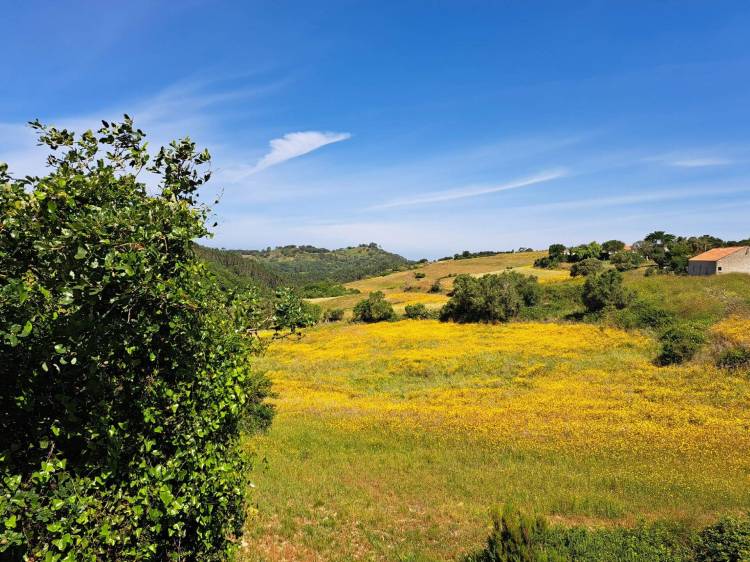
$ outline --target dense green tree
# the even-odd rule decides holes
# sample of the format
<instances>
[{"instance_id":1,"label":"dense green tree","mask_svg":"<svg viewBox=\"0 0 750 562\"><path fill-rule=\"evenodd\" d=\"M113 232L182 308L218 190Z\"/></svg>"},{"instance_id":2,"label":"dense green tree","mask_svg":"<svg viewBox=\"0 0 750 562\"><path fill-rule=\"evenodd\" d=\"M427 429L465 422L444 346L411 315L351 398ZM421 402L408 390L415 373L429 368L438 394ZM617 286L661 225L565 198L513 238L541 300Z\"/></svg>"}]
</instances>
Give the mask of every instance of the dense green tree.
<instances>
[{"instance_id":1,"label":"dense green tree","mask_svg":"<svg viewBox=\"0 0 750 562\"><path fill-rule=\"evenodd\" d=\"M433 316L431 313L423 303L415 303L417 304L405 305L405 317L411 319L427 319Z\"/></svg>"},{"instance_id":2,"label":"dense green tree","mask_svg":"<svg viewBox=\"0 0 750 562\"><path fill-rule=\"evenodd\" d=\"M617 240L607 240L602 245L602 255L604 259L609 259L610 256L618 252L623 251L625 247L625 243L621 241Z\"/></svg>"},{"instance_id":3,"label":"dense green tree","mask_svg":"<svg viewBox=\"0 0 750 562\"><path fill-rule=\"evenodd\" d=\"M571 266L570 272L572 277L581 276L588 276L592 274L601 272L604 267L604 262L596 258L588 258L575 263Z\"/></svg>"},{"instance_id":4,"label":"dense green tree","mask_svg":"<svg viewBox=\"0 0 750 562\"><path fill-rule=\"evenodd\" d=\"M600 244L594 241L588 244L581 245L570 248L567 257L569 262L575 263L576 262L591 258L599 258L602 252L602 248Z\"/></svg>"},{"instance_id":5,"label":"dense green tree","mask_svg":"<svg viewBox=\"0 0 750 562\"><path fill-rule=\"evenodd\" d=\"M517 316L523 306L533 306L538 301L539 293L536 277L522 275L515 272L505 272L498 275L490 274L478 278L464 274L456 276L450 299L441 311L441 319L462 322L500 322L507 321Z\"/></svg>"},{"instance_id":6,"label":"dense green tree","mask_svg":"<svg viewBox=\"0 0 750 562\"><path fill-rule=\"evenodd\" d=\"M242 531L247 463L238 446L239 429L265 427L273 411L264 401L270 385L265 377L250 370L250 359L259 346L248 334L259 325L259 305L251 290L239 295L222 291L196 255L193 240L206 236L207 209L197 203L197 189L211 176L205 169L210 157L187 138L161 149L150 164L142 134L127 116L122 124L104 123L99 131L79 135L34 123L41 142L50 149L48 175L14 180L0 164L0 501L0 558L14 560L221 560ZM137 177L146 168L160 182L153 195Z\"/></svg>"},{"instance_id":7,"label":"dense green tree","mask_svg":"<svg viewBox=\"0 0 750 562\"><path fill-rule=\"evenodd\" d=\"M356 304L353 310L353 317L355 321L369 322L379 322L393 319L395 316L392 306L385 298L384 292L376 291L369 294L367 298L362 300Z\"/></svg>"},{"instance_id":8,"label":"dense green tree","mask_svg":"<svg viewBox=\"0 0 750 562\"><path fill-rule=\"evenodd\" d=\"M582 295L583 303L589 312L596 312L608 307L612 307L620 309L625 307L632 299L632 294L624 287L622 274L615 270L611 269L602 273L589 276L586 280Z\"/></svg>"},{"instance_id":9,"label":"dense green tree","mask_svg":"<svg viewBox=\"0 0 750 562\"><path fill-rule=\"evenodd\" d=\"M610 261L618 271L625 271L635 269L642 265L645 259L638 252L628 251L619 251L610 256Z\"/></svg>"},{"instance_id":10,"label":"dense green tree","mask_svg":"<svg viewBox=\"0 0 750 562\"><path fill-rule=\"evenodd\" d=\"M548 255L551 259L560 261L563 260L565 255L567 251L567 247L563 244L551 244L548 249Z\"/></svg>"}]
</instances>

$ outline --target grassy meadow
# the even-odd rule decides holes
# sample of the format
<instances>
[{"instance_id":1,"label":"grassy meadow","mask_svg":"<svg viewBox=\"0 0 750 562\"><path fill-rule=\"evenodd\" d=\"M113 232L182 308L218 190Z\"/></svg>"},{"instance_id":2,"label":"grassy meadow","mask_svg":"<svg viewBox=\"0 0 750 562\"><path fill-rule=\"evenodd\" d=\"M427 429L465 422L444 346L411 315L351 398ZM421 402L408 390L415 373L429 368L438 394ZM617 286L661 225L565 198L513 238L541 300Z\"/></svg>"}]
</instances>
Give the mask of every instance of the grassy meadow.
<instances>
[{"instance_id":1,"label":"grassy meadow","mask_svg":"<svg viewBox=\"0 0 750 562\"><path fill-rule=\"evenodd\" d=\"M491 508L508 502L561 524L630 525L641 519L669 519L697 526L711 521L721 514L739 512L750 506L750 380L701 360L680 366L658 367L652 363L658 349L652 334L585 323L517 322L501 325L453 324L434 321L403 321L366 325L345 322L318 326L300 338L274 343L257 367L267 370L274 383L278 413L269 433L245 441L258 460L252 475L255 504L247 524L243 560L450 560L483 545ZM633 273L627 281L647 298L659 299L675 312L690 308L695 319L709 323L729 317L714 327L714 334L738 340L750 333L746 313L750 300L750 277L740 276L706 279L667 277L644 278ZM361 290L386 290L396 300L413 271L360 282ZM425 283L463 268L479 270L475 260L428 264ZM534 257L517 254L494 257L498 264L483 264L487 271L526 266L520 259Z\"/></svg>"}]
</instances>

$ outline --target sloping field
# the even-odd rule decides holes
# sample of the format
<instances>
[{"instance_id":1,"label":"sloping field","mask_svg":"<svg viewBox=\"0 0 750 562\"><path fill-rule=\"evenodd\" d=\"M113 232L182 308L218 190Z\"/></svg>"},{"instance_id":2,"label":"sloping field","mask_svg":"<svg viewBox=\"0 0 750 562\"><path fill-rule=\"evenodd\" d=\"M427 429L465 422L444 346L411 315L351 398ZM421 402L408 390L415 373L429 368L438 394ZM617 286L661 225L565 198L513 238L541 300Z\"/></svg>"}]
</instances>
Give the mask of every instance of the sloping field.
<instances>
[{"instance_id":1,"label":"sloping field","mask_svg":"<svg viewBox=\"0 0 750 562\"><path fill-rule=\"evenodd\" d=\"M248 439L247 444L263 460L252 474L257 504L248 523L244 560L447 560L483 544L490 508L507 502L562 522L598 525L634 523L640 517L673 519L697 524L750 506L750 379L703 364L664 368L654 367L655 342L648 336L587 324L519 323L495 326L453 324L430 321L405 321L367 325L342 323L316 328L300 339L275 343L259 367L267 369L276 386L278 414L269 435Z\"/></svg>"},{"instance_id":2,"label":"sloping field","mask_svg":"<svg viewBox=\"0 0 750 562\"><path fill-rule=\"evenodd\" d=\"M449 260L429 263L419 268L347 283L347 287L359 289L361 294L329 298L309 299L325 309L336 308L350 309L360 300L364 298L372 291L382 291L393 305L396 312L402 313L406 304L423 303L430 308L436 308L443 305L447 300L446 293L452 288L454 276L462 273L480 276L489 273L500 273L511 269L527 275L536 275L541 283L565 280L569 278L569 272L564 270L544 270L532 268L532 264L538 258L547 254L544 252L526 252L460 260ZM440 293L428 293L435 281L439 281L442 289ZM424 274L424 278L418 278L416 274Z\"/></svg>"}]
</instances>

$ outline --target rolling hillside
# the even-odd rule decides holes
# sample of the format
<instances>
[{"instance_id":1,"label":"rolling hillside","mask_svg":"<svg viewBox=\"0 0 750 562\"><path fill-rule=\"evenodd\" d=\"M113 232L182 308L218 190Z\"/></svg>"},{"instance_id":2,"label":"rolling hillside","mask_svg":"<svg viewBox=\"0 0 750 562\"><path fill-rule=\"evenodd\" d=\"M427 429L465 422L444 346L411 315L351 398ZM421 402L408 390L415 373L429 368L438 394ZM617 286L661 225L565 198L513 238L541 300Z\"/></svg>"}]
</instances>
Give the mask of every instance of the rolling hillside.
<instances>
[{"instance_id":1,"label":"rolling hillside","mask_svg":"<svg viewBox=\"0 0 750 562\"><path fill-rule=\"evenodd\" d=\"M547 252L522 252L520 253L503 253L486 257L430 262L410 270L396 272L388 275L373 277L347 283L346 287L359 290L361 294L348 295L310 300L325 309L338 308L349 310L360 300L373 291L383 291L387 300L393 304L396 312L402 312L406 304L423 303L429 308L439 308L448 300L447 293L452 288L453 280L457 274L483 275L490 273L498 273L509 270L538 277L541 283L546 283L569 280L569 273L565 270L546 270L533 268L532 263L538 258L544 256ZM431 289L439 281L440 290Z\"/></svg>"},{"instance_id":2,"label":"rolling hillside","mask_svg":"<svg viewBox=\"0 0 750 562\"><path fill-rule=\"evenodd\" d=\"M323 281L344 283L408 268L413 263L400 255L385 251L376 244L372 243L332 250L310 246L287 246L263 250L240 250L234 251L247 259L253 259L265 265L269 269L297 286Z\"/></svg>"}]
</instances>

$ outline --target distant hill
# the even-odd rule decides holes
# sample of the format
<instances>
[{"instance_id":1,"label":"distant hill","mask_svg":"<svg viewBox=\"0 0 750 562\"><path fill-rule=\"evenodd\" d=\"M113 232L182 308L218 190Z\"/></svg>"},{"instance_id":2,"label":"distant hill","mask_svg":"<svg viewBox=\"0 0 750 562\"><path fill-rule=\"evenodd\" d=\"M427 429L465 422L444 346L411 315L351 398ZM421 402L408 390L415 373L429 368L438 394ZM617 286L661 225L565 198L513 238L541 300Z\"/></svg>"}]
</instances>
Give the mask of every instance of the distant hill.
<instances>
[{"instance_id":1,"label":"distant hill","mask_svg":"<svg viewBox=\"0 0 750 562\"><path fill-rule=\"evenodd\" d=\"M254 287L265 293L279 287L290 285L290 281L286 279L258 260L250 258L245 258L233 251L205 247L196 244L195 249L198 257L207 263L210 269L217 277L220 283L228 288L245 288Z\"/></svg>"},{"instance_id":2,"label":"distant hill","mask_svg":"<svg viewBox=\"0 0 750 562\"><path fill-rule=\"evenodd\" d=\"M384 250L374 243L332 250L305 245L301 246L292 245L262 250L235 250L231 252L242 255L242 259L259 262L278 275L288 280L294 285L301 286L322 281L344 283L402 270L411 266L412 262L401 256Z\"/></svg>"},{"instance_id":3,"label":"distant hill","mask_svg":"<svg viewBox=\"0 0 750 562\"><path fill-rule=\"evenodd\" d=\"M375 243L332 250L310 246L288 246L258 250L223 250L196 245L196 254L206 262L222 284L228 287L256 287L262 290L271 290L283 286L303 287L318 283L345 283L407 269L414 263L399 255L385 251Z\"/></svg>"}]
</instances>

